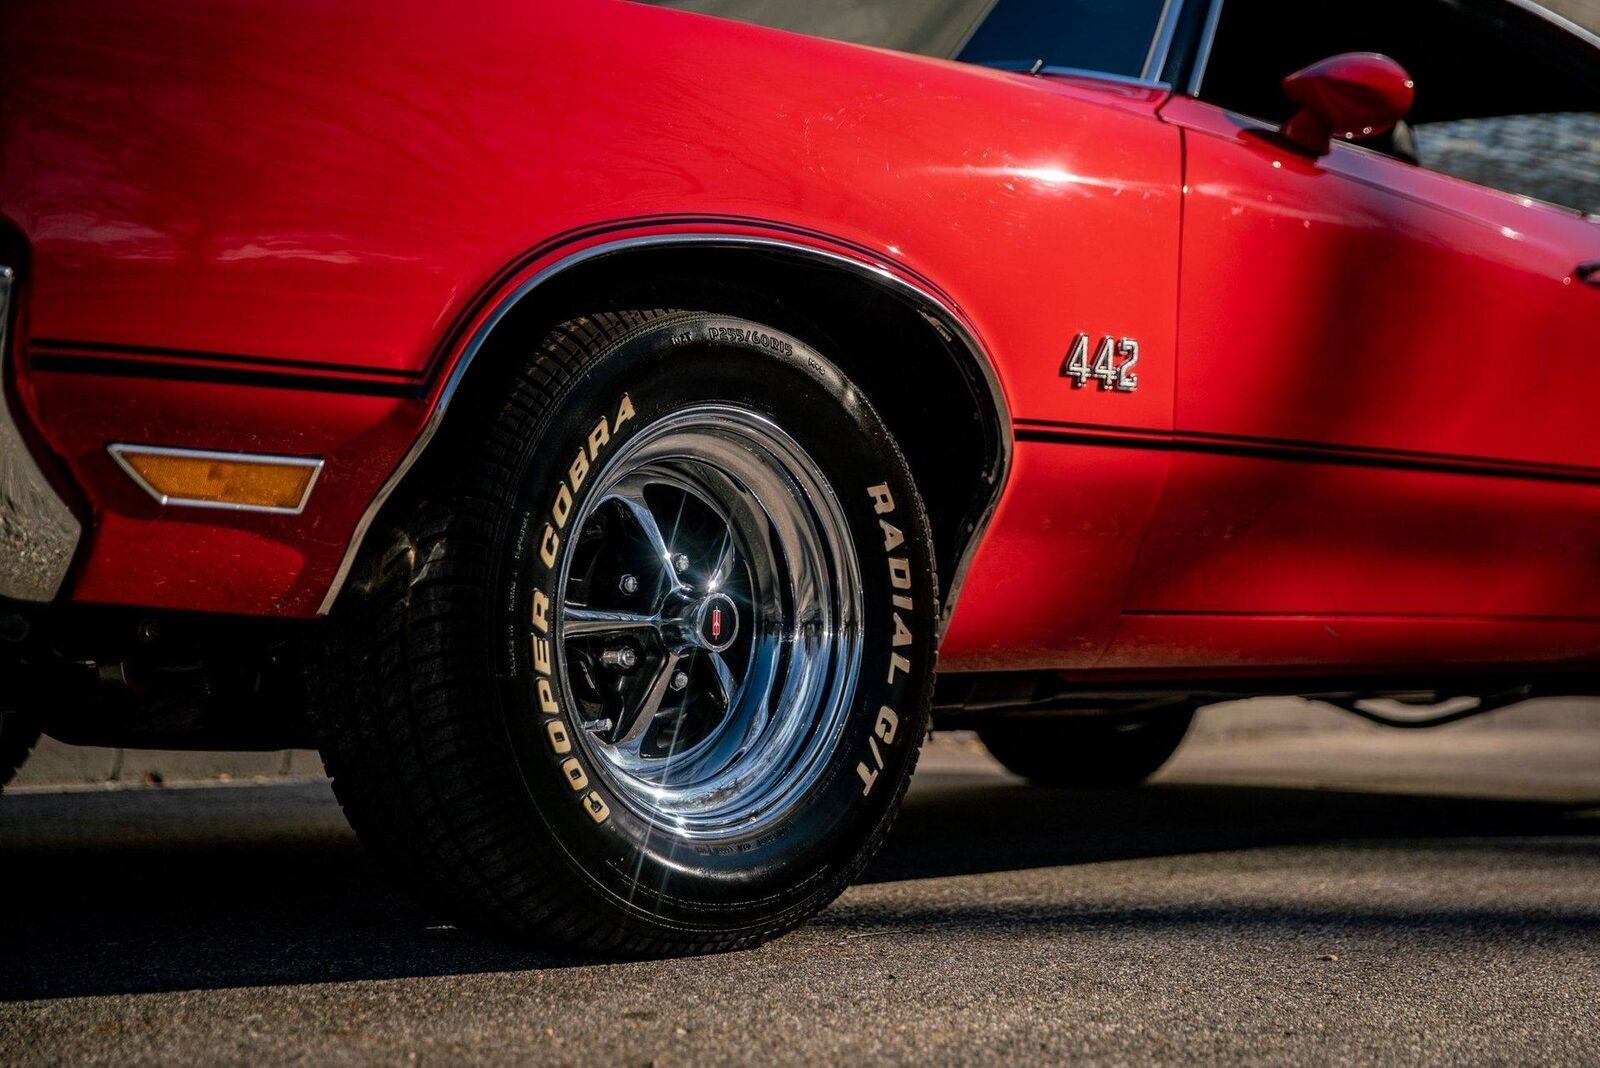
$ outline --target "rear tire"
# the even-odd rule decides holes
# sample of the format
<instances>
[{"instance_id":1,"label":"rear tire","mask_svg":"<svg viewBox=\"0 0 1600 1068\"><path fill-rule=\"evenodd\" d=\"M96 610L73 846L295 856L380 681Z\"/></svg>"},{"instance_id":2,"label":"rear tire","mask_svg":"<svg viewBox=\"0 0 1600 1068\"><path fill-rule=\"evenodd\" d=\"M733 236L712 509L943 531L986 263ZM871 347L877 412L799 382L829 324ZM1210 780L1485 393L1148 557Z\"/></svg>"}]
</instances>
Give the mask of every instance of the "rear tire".
<instances>
[{"instance_id":1,"label":"rear tire","mask_svg":"<svg viewBox=\"0 0 1600 1068\"><path fill-rule=\"evenodd\" d=\"M698 312L633 311L579 318L554 330L450 449L448 469L372 535L380 547L333 616L333 636L312 687L324 758L353 826L437 904L467 924L526 941L633 955L688 954L751 946L795 927L836 898L881 844L907 785L924 734L932 686L936 590L927 520L901 452L869 405L834 366L798 341L759 324Z\"/></svg>"},{"instance_id":2,"label":"rear tire","mask_svg":"<svg viewBox=\"0 0 1600 1068\"><path fill-rule=\"evenodd\" d=\"M1195 712L1185 708L1135 721L1078 717L1005 719L978 729L978 735L992 755L1008 770L1040 786L1097 788L1132 787L1146 780L1169 760L1185 737Z\"/></svg>"},{"instance_id":3,"label":"rear tire","mask_svg":"<svg viewBox=\"0 0 1600 1068\"><path fill-rule=\"evenodd\" d=\"M41 736L41 731L32 717L20 712L0 710L0 788L10 782L31 753Z\"/></svg>"}]
</instances>

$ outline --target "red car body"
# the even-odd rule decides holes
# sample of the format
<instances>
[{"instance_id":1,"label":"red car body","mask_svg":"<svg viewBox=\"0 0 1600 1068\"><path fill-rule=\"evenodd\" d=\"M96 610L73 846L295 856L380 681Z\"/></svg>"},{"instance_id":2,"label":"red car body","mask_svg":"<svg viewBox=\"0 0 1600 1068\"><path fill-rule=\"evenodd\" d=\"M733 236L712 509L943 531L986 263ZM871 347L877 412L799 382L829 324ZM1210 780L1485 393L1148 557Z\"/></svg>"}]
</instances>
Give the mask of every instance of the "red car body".
<instances>
[{"instance_id":1,"label":"red car body","mask_svg":"<svg viewBox=\"0 0 1600 1068\"><path fill-rule=\"evenodd\" d=\"M964 533L940 660L941 672L1048 670L1084 680L1404 673L1453 666L1564 670L1600 665L1600 294L1578 269L1600 255L1596 222L1341 143L1312 159L1260 134L1260 125L1151 81L1007 72L859 47L617 0L440 4L234 0L198 6L67 0L7 8L0 40L0 208L18 281L6 388L36 458L83 525L58 601L303 619L330 610L372 510L427 442L482 336L514 301L583 264L664 248L765 249L919 296L969 348L1000 434L990 482L964 487L984 523ZM134 483L106 450L115 442L322 459L322 474L300 514L166 508ZM1138 339L1138 391L1071 388L1062 360L1075 334Z\"/></svg>"}]
</instances>

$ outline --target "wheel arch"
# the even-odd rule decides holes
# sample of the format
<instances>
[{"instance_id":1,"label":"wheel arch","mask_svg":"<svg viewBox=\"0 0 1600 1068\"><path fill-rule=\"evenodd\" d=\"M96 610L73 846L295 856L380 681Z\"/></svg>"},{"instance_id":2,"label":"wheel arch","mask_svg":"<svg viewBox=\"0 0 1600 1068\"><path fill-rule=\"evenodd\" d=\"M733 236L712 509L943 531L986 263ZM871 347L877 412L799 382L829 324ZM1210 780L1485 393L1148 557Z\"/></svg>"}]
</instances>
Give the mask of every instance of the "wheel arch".
<instances>
[{"instance_id":1,"label":"wheel arch","mask_svg":"<svg viewBox=\"0 0 1600 1068\"><path fill-rule=\"evenodd\" d=\"M1012 429L1009 407L989 356L953 303L930 283L906 278L878 262L786 238L722 233L672 233L630 237L588 246L555 259L489 303L448 372L424 429L364 513L320 610L329 613L359 565L367 534L385 507L394 507L439 464L448 462L453 437L474 422L469 413L491 398L497 373L559 322L584 313L628 307L703 307L759 320L791 334L837 363L879 411L905 453L933 524L942 595L940 634L949 623L968 566L1005 486L1011 463Z\"/></svg>"}]
</instances>

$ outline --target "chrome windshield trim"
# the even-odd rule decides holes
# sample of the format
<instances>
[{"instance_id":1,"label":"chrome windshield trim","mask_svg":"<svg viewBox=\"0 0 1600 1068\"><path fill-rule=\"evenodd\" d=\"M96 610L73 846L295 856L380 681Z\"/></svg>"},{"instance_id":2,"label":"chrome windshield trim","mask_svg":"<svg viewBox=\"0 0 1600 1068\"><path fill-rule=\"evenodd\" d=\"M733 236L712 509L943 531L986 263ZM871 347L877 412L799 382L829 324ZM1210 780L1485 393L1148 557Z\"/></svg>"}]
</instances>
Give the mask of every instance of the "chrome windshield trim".
<instances>
[{"instance_id":1,"label":"chrome windshield trim","mask_svg":"<svg viewBox=\"0 0 1600 1068\"><path fill-rule=\"evenodd\" d=\"M1506 3L1535 15L1558 28L1580 39L1593 48L1600 50L1600 36L1561 14L1530 0L1501 0Z\"/></svg>"},{"instance_id":2,"label":"chrome windshield trim","mask_svg":"<svg viewBox=\"0 0 1600 1068\"><path fill-rule=\"evenodd\" d=\"M1190 73L1188 84L1184 91L1187 96L1198 96L1208 64L1223 6L1225 0L1211 0L1211 6L1208 12L1196 50L1194 65Z\"/></svg>"},{"instance_id":3,"label":"chrome windshield trim","mask_svg":"<svg viewBox=\"0 0 1600 1068\"><path fill-rule=\"evenodd\" d=\"M303 513L323 469L325 461L319 458L207 450L126 443L112 443L107 446L107 451L122 470L157 503L163 505L258 513L297 515ZM292 508L238 503L171 496L158 491L127 459L127 453L183 457L194 459L242 462L309 469L311 473L298 504Z\"/></svg>"},{"instance_id":4,"label":"chrome windshield trim","mask_svg":"<svg viewBox=\"0 0 1600 1068\"><path fill-rule=\"evenodd\" d=\"M970 65L1010 73L1019 73L1035 75L1051 75L1103 81L1115 84L1162 90L1171 90L1170 84L1160 80L1112 73L1084 68L1041 64L1037 62L1011 61L995 61Z\"/></svg>"},{"instance_id":5,"label":"chrome windshield trim","mask_svg":"<svg viewBox=\"0 0 1600 1068\"><path fill-rule=\"evenodd\" d=\"M1142 72L1142 77L1147 80L1158 79L1168 59L1185 0L1165 0L1161 14L1158 19L1157 30L1152 40Z\"/></svg>"},{"instance_id":6,"label":"chrome windshield trim","mask_svg":"<svg viewBox=\"0 0 1600 1068\"><path fill-rule=\"evenodd\" d=\"M959 44L944 57L959 61L959 57L993 12L994 8L998 5L999 0L989 0L984 9L972 22L961 39Z\"/></svg>"},{"instance_id":7,"label":"chrome windshield trim","mask_svg":"<svg viewBox=\"0 0 1600 1068\"><path fill-rule=\"evenodd\" d=\"M1161 90L1170 90L1171 86L1162 80L1140 77L1119 75L1111 73L1080 68L1047 65L1038 69L1037 74L1044 75L1054 75L1102 81L1122 85Z\"/></svg>"},{"instance_id":8,"label":"chrome windshield trim","mask_svg":"<svg viewBox=\"0 0 1600 1068\"><path fill-rule=\"evenodd\" d=\"M12 268L0 266L0 596L24 601L43 602L53 600L60 591L82 535L81 523L53 488L35 460L17 424L10 399L3 388L11 358L10 340L11 298L16 277Z\"/></svg>"},{"instance_id":9,"label":"chrome windshield trim","mask_svg":"<svg viewBox=\"0 0 1600 1068\"><path fill-rule=\"evenodd\" d=\"M365 538L380 511L421 458L441 426L447 410L476 355L505 316L530 293L559 274L602 257L647 248L717 246L764 250L825 262L885 286L910 299L930 321L960 343L979 372L993 409L997 433L997 454L986 476L991 486L988 500L978 514L970 516L971 529L949 582L941 613L939 637L948 626L962 585L984 533L997 508L1011 470L1013 450L1013 421L1000 381L986 352L955 310L942 299L882 266L802 243L775 238L715 233L681 233L621 239L580 249L544 267L503 298L475 332L447 378L436 404L414 443L369 504L352 535L343 558L318 612L323 615L330 612L347 580Z\"/></svg>"}]
</instances>

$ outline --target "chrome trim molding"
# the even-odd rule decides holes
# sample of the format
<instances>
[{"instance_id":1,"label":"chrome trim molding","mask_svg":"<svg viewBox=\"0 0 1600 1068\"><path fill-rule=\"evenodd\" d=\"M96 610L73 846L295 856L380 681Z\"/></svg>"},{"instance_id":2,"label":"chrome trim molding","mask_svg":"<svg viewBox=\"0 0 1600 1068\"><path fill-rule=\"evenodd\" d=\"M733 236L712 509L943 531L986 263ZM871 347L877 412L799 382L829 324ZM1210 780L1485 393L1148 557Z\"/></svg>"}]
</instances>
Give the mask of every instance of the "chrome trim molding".
<instances>
[{"instance_id":1,"label":"chrome trim molding","mask_svg":"<svg viewBox=\"0 0 1600 1068\"><path fill-rule=\"evenodd\" d=\"M1113 84L1170 91L1171 85L1163 80L1118 74L1085 68L1045 64L1041 61L1027 62L1001 62L972 64L983 69L1034 75L1053 75L1101 81Z\"/></svg>"},{"instance_id":2,"label":"chrome trim molding","mask_svg":"<svg viewBox=\"0 0 1600 1068\"><path fill-rule=\"evenodd\" d=\"M987 476L992 488L982 510L972 518L955 568L947 583L940 621L940 639L947 628L962 585L983 534L995 512L1011 471L1013 448L1012 418L1002 387L986 352L951 306L925 289L901 278L886 267L801 243L774 238L714 233L681 233L622 239L583 248L543 268L505 297L474 333L448 376L436 403L416 441L379 490L359 521L328 591L319 608L319 615L330 612L345 584L368 531L379 512L420 459L441 426L447 410L473 360L504 317L533 290L563 272L600 258L647 248L690 247L722 247L763 250L810 259L843 269L910 299L926 319L963 346L988 391L997 428L998 452Z\"/></svg>"},{"instance_id":3,"label":"chrome trim molding","mask_svg":"<svg viewBox=\"0 0 1600 1068\"><path fill-rule=\"evenodd\" d=\"M1046 75L1054 75L1101 81L1120 85L1161 90L1167 90L1171 88L1169 84L1158 79L1122 75L1082 68L1045 65L1030 73Z\"/></svg>"},{"instance_id":4,"label":"chrome trim molding","mask_svg":"<svg viewBox=\"0 0 1600 1068\"><path fill-rule=\"evenodd\" d=\"M1198 96L1209 60L1222 10L1224 0L1211 0L1211 6L1205 21L1195 55L1195 61L1184 93L1189 96Z\"/></svg>"},{"instance_id":5,"label":"chrome trim molding","mask_svg":"<svg viewBox=\"0 0 1600 1068\"><path fill-rule=\"evenodd\" d=\"M32 602L46 602L58 595L82 535L82 526L37 465L15 421L10 402L0 388L0 596ZM0 266L0 387L10 358L9 342L10 300L15 278L12 268Z\"/></svg>"},{"instance_id":6,"label":"chrome trim molding","mask_svg":"<svg viewBox=\"0 0 1600 1068\"><path fill-rule=\"evenodd\" d=\"M114 443L107 446L107 451L122 470L155 501L164 506L176 506L257 513L298 515L303 512L323 469L324 461L319 458L296 457L143 445L127 443ZM125 454L129 452L182 457L200 460L219 460L305 468L312 472L298 505L292 508L256 505L169 496L158 491L131 465Z\"/></svg>"},{"instance_id":7,"label":"chrome trim molding","mask_svg":"<svg viewBox=\"0 0 1600 1068\"><path fill-rule=\"evenodd\" d=\"M1561 14L1530 0L1505 0L1503 1L1537 16L1572 35L1577 37L1596 49L1600 49L1600 36Z\"/></svg>"},{"instance_id":8,"label":"chrome trim molding","mask_svg":"<svg viewBox=\"0 0 1600 1068\"><path fill-rule=\"evenodd\" d=\"M1162 12L1158 20L1156 33L1152 40L1141 75L1144 80L1159 80L1169 55L1183 7L1183 0L1165 0Z\"/></svg>"},{"instance_id":9,"label":"chrome trim molding","mask_svg":"<svg viewBox=\"0 0 1600 1068\"><path fill-rule=\"evenodd\" d=\"M958 45L943 58L947 58L958 61L961 54L991 15L1000 0L988 0L982 12L976 16L962 37Z\"/></svg>"}]
</instances>

